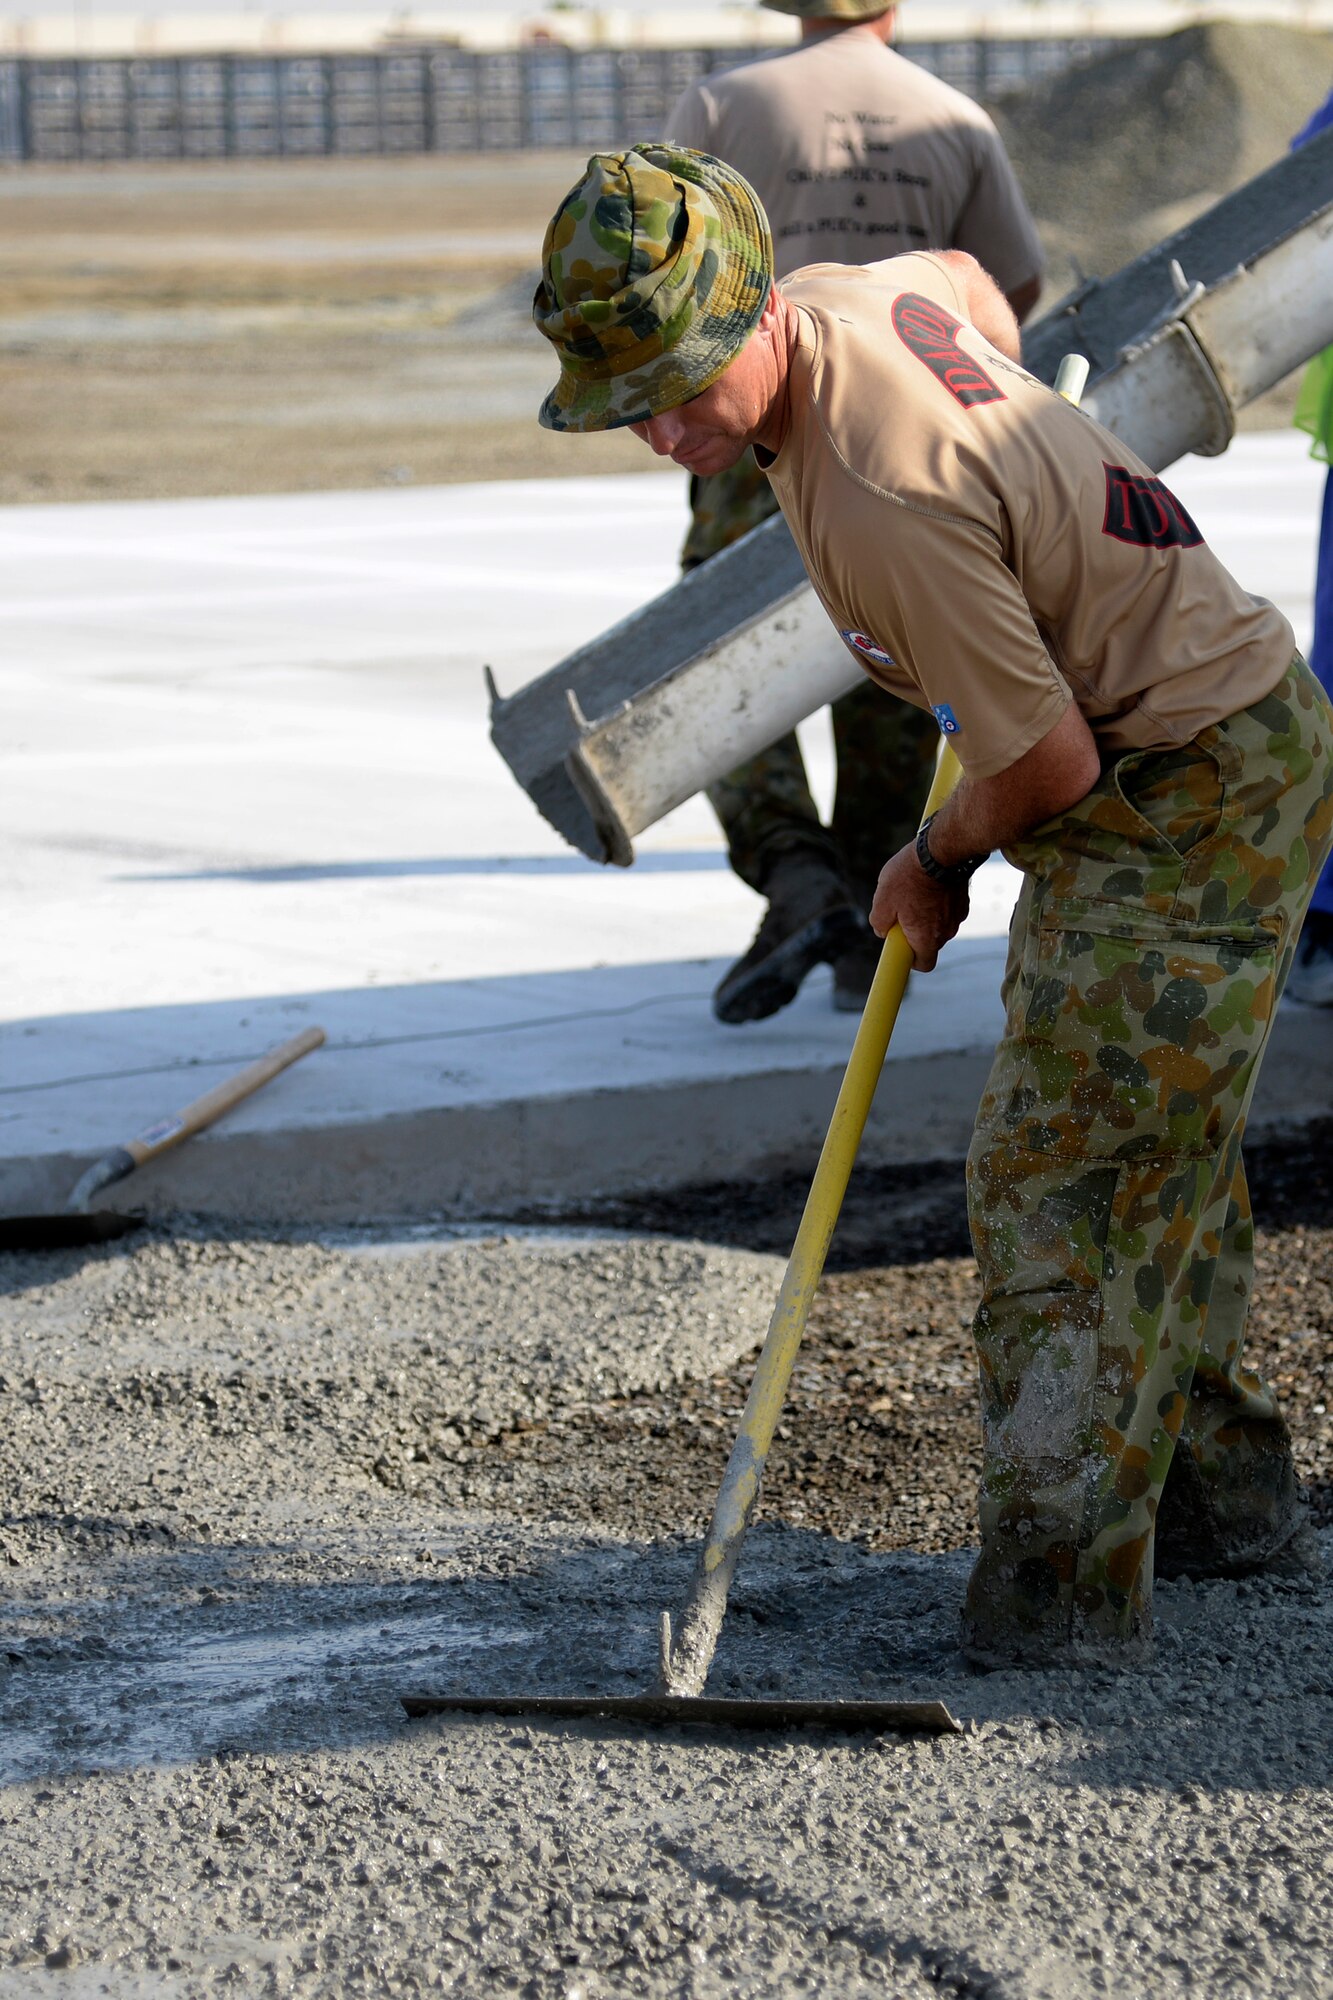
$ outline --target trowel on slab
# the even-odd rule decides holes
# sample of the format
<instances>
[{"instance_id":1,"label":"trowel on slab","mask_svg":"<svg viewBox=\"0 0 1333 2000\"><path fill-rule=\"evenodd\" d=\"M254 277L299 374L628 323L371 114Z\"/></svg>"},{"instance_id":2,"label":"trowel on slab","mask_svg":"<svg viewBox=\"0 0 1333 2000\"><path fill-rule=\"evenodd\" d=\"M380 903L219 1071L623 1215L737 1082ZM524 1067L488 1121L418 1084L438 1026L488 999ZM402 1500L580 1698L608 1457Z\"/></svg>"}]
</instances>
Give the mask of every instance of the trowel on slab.
<instances>
[{"instance_id":1,"label":"trowel on slab","mask_svg":"<svg viewBox=\"0 0 1333 2000\"><path fill-rule=\"evenodd\" d=\"M0 1217L0 1251L35 1250L94 1244L115 1239L142 1225L144 1216L89 1207L95 1195L210 1125L285 1069L325 1043L325 1030L313 1026L276 1047L214 1087L173 1116L157 1122L95 1162L73 1187L63 1212Z\"/></svg>"}]
</instances>

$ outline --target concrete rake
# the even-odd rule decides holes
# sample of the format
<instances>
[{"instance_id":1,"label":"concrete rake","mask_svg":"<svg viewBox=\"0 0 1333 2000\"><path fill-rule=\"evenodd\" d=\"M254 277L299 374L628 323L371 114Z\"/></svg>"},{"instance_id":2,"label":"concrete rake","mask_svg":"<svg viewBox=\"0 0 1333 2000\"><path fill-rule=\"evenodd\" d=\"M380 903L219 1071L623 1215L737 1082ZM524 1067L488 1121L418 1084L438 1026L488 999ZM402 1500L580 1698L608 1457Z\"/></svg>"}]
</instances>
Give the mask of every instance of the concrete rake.
<instances>
[{"instance_id":1,"label":"concrete rake","mask_svg":"<svg viewBox=\"0 0 1333 2000\"><path fill-rule=\"evenodd\" d=\"M410 1695L402 1703L410 1717L448 1711L630 1721L660 1726L701 1725L777 1731L810 1725L853 1732L957 1733L961 1726L941 1702L709 1699L701 1694L717 1643L742 1542L757 1502L763 1471L912 965L912 949L897 925L887 936L856 1036L690 1593L675 1636L668 1612L661 1619L660 1691L656 1695L608 1697ZM933 813L955 787L961 769L946 742L943 746L924 814Z\"/></svg>"},{"instance_id":2,"label":"concrete rake","mask_svg":"<svg viewBox=\"0 0 1333 2000\"><path fill-rule=\"evenodd\" d=\"M799 1700L713 1700L701 1693L717 1646L741 1546L758 1499L765 1464L914 959L911 948L898 925L886 937L713 1514L710 1530L677 1628L665 1611L660 1622L659 1692L652 1696L598 1697L461 1697L445 1694L404 1697L409 1716L445 1711L603 1718L661 1724L695 1723L772 1730L810 1725L853 1731L958 1733L962 1728L943 1703ZM945 739L923 815L926 819L943 804L962 776L959 762ZM1071 352L1061 362L1053 387L1077 406L1090 373L1086 358Z\"/></svg>"}]
</instances>

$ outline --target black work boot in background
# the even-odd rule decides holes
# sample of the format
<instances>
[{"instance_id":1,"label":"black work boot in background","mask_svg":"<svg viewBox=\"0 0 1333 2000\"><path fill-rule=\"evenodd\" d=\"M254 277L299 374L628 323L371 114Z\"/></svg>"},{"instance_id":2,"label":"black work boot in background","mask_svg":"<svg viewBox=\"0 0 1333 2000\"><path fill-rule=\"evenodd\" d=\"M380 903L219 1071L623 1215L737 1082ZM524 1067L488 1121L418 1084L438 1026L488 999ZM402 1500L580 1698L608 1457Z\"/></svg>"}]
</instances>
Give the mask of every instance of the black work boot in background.
<instances>
[{"instance_id":1,"label":"black work boot in background","mask_svg":"<svg viewBox=\"0 0 1333 2000\"><path fill-rule=\"evenodd\" d=\"M862 924L857 938L833 960L832 1005L836 1012L862 1014L882 954L883 942L870 928L869 913L877 887L877 879L862 881L849 873L847 878L852 895L862 913Z\"/></svg>"},{"instance_id":2,"label":"black work boot in background","mask_svg":"<svg viewBox=\"0 0 1333 2000\"><path fill-rule=\"evenodd\" d=\"M713 995L713 1011L720 1022L735 1024L766 1018L792 1002L810 970L856 947L866 929L865 920L836 871L817 854L792 853L776 859L764 887L769 906L749 951L726 973Z\"/></svg>"},{"instance_id":3,"label":"black work boot in background","mask_svg":"<svg viewBox=\"0 0 1333 2000\"><path fill-rule=\"evenodd\" d=\"M833 960L832 1004L835 1011L859 1014L863 1011L882 952L882 941L877 938L862 918L863 935Z\"/></svg>"}]
</instances>

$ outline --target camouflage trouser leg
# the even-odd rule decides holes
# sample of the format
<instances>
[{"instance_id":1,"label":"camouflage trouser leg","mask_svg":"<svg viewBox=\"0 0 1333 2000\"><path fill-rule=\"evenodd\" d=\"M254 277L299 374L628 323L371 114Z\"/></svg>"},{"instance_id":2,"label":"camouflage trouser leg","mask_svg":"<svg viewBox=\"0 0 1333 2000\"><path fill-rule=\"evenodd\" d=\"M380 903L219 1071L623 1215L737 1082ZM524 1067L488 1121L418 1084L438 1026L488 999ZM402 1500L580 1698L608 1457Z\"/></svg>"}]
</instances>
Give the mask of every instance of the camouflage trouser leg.
<instances>
[{"instance_id":1,"label":"camouflage trouser leg","mask_svg":"<svg viewBox=\"0 0 1333 2000\"><path fill-rule=\"evenodd\" d=\"M732 868L761 894L775 859L799 851L817 853L838 871L854 898L867 909L882 865L915 835L932 772L939 737L934 718L867 682L841 698L831 706L837 769L836 793L830 829L823 828L810 792L802 756L794 731L708 788L708 796L725 831Z\"/></svg>"},{"instance_id":2,"label":"camouflage trouser leg","mask_svg":"<svg viewBox=\"0 0 1333 2000\"><path fill-rule=\"evenodd\" d=\"M1299 659L1271 695L1176 751L1131 753L1106 771L1088 797L1010 852L1027 877L1015 916L1005 989L1006 1027L983 1099L968 1164L969 1210L984 1295L974 1328L981 1372L984 1459L980 1501L982 1551L968 1588L964 1641L978 1659L1042 1661L1124 1648L1149 1633L1155 1519L1178 1440L1184 1459L1163 1517L1172 1538L1201 1539L1212 1567L1260 1562L1291 1534L1297 1502L1286 1433L1270 1393L1240 1366L1253 1245L1239 1148L1253 1085L1309 894L1333 834L1333 711Z\"/></svg>"},{"instance_id":3,"label":"camouflage trouser leg","mask_svg":"<svg viewBox=\"0 0 1333 2000\"><path fill-rule=\"evenodd\" d=\"M884 861L914 835L931 774L938 733L932 717L867 682L831 705L838 781L831 828L825 829L819 818L795 731L790 733L716 782L707 793L726 836L732 869L761 894L775 860L794 853L813 854L838 871L858 899L867 904ZM692 524L681 556L684 568L692 568L731 544L779 510L768 483L750 452L729 472L691 482Z\"/></svg>"},{"instance_id":4,"label":"camouflage trouser leg","mask_svg":"<svg viewBox=\"0 0 1333 2000\"><path fill-rule=\"evenodd\" d=\"M780 511L768 480L749 450L740 461L726 472L706 477L691 476L689 487L691 522L681 553L682 568L690 570L727 548Z\"/></svg>"},{"instance_id":5,"label":"camouflage trouser leg","mask_svg":"<svg viewBox=\"0 0 1333 2000\"><path fill-rule=\"evenodd\" d=\"M765 894L774 863L796 853L816 856L835 872L841 872L836 843L821 822L810 789L799 742L794 730L708 787L707 795L726 837L730 865L737 876L760 894Z\"/></svg>"},{"instance_id":6,"label":"camouflage trouser leg","mask_svg":"<svg viewBox=\"0 0 1333 2000\"><path fill-rule=\"evenodd\" d=\"M1154 1570L1157 1575L1239 1574L1257 1565L1280 1544L1301 1505L1284 1422L1271 1389L1243 1366L1243 1342L1251 1287L1254 1231L1247 1183L1238 1138L1216 1268L1183 1418L1154 1523Z\"/></svg>"},{"instance_id":7,"label":"camouflage trouser leg","mask_svg":"<svg viewBox=\"0 0 1333 2000\"><path fill-rule=\"evenodd\" d=\"M794 730L708 787L707 795L726 836L732 870L760 894L774 862L786 854L806 852L837 868L835 843L820 821ZM682 568L692 569L746 535L779 510L767 480L750 451L733 468L716 476L690 479L691 524L682 552Z\"/></svg>"}]
</instances>

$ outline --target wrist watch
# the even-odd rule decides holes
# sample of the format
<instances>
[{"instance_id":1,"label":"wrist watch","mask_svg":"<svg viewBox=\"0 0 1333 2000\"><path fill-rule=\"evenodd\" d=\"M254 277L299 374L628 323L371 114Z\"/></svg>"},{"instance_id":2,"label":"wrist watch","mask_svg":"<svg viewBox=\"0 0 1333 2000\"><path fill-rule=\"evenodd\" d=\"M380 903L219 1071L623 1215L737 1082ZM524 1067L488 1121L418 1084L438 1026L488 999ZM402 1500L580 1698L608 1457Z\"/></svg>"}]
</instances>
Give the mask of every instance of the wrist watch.
<instances>
[{"instance_id":1,"label":"wrist watch","mask_svg":"<svg viewBox=\"0 0 1333 2000\"><path fill-rule=\"evenodd\" d=\"M983 855L975 856L947 866L939 863L931 852L928 839L929 830L937 814L930 814L920 826L915 843L915 850L918 861L925 874L935 883L950 888L965 887L972 876L989 856Z\"/></svg>"}]
</instances>

